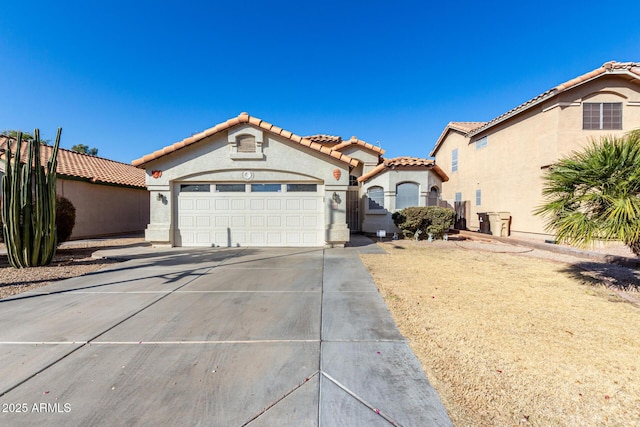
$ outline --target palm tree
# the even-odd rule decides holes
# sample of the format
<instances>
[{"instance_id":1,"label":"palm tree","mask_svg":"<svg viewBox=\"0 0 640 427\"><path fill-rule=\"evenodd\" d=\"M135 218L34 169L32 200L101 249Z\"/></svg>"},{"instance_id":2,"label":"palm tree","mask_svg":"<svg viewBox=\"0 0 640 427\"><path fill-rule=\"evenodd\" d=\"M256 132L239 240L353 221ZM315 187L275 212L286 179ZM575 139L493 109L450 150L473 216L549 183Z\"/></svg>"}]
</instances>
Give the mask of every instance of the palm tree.
<instances>
[{"instance_id":1,"label":"palm tree","mask_svg":"<svg viewBox=\"0 0 640 427\"><path fill-rule=\"evenodd\" d=\"M545 217L547 230L554 233L559 241L584 247L598 240L618 240L628 246L636 255L640 256L640 129L619 137L608 136L592 142L583 152L575 152L570 156L562 159L550 169L544 177L543 193L546 202L533 213Z\"/></svg>"}]
</instances>

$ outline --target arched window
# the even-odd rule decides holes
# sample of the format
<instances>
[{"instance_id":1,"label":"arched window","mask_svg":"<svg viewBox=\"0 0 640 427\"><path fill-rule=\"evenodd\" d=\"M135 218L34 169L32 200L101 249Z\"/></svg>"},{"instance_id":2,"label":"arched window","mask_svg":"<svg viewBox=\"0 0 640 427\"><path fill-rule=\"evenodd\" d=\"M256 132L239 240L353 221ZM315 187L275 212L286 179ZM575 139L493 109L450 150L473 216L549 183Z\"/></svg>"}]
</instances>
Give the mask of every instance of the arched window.
<instances>
[{"instance_id":1,"label":"arched window","mask_svg":"<svg viewBox=\"0 0 640 427\"><path fill-rule=\"evenodd\" d=\"M434 186L435 187L432 187L429 193L428 200L428 206L438 206L439 196L439 192L438 188Z\"/></svg>"},{"instance_id":2,"label":"arched window","mask_svg":"<svg viewBox=\"0 0 640 427\"><path fill-rule=\"evenodd\" d=\"M409 182L397 184L396 191L396 209L403 209L409 207L414 207L419 205L419 188L417 184Z\"/></svg>"},{"instance_id":3,"label":"arched window","mask_svg":"<svg viewBox=\"0 0 640 427\"><path fill-rule=\"evenodd\" d=\"M367 190L368 206L368 210L380 210L384 209L384 192L382 187L372 187Z\"/></svg>"},{"instance_id":4,"label":"arched window","mask_svg":"<svg viewBox=\"0 0 640 427\"><path fill-rule=\"evenodd\" d=\"M254 135L242 135L237 138L237 153L256 153L256 143Z\"/></svg>"}]
</instances>

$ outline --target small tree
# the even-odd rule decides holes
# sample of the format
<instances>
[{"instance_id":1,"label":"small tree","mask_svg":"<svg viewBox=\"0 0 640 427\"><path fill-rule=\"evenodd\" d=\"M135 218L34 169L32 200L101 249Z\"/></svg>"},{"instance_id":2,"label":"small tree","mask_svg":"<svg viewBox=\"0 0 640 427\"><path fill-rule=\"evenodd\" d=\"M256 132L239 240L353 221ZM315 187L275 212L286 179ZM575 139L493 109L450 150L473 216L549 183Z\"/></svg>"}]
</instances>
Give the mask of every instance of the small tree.
<instances>
[{"instance_id":1,"label":"small tree","mask_svg":"<svg viewBox=\"0 0 640 427\"><path fill-rule=\"evenodd\" d=\"M545 217L547 230L554 233L558 241L584 247L598 240L618 240L628 246L636 255L640 256L640 129L619 137L604 137L599 141L592 141L591 145L581 152L575 152L571 155L562 159L550 169L544 177L543 194L546 200L534 213Z\"/></svg>"},{"instance_id":2,"label":"small tree","mask_svg":"<svg viewBox=\"0 0 640 427\"><path fill-rule=\"evenodd\" d=\"M34 135L28 132L23 132L16 130L6 130L1 133L1 134L9 137L15 140L17 137L18 133L22 133L22 137L23 141L31 141L35 139ZM44 145L48 145L51 140L47 139L40 139L40 143Z\"/></svg>"},{"instance_id":3,"label":"small tree","mask_svg":"<svg viewBox=\"0 0 640 427\"><path fill-rule=\"evenodd\" d=\"M71 236L75 225L76 213L76 209L70 200L61 196L57 196L56 209L56 221L57 243L58 245L63 242L67 241Z\"/></svg>"},{"instance_id":4,"label":"small tree","mask_svg":"<svg viewBox=\"0 0 640 427\"><path fill-rule=\"evenodd\" d=\"M82 144L72 145L71 150L73 151L84 154L95 156L97 156L98 152L98 149L94 147L95 148L90 148L86 145Z\"/></svg>"}]
</instances>

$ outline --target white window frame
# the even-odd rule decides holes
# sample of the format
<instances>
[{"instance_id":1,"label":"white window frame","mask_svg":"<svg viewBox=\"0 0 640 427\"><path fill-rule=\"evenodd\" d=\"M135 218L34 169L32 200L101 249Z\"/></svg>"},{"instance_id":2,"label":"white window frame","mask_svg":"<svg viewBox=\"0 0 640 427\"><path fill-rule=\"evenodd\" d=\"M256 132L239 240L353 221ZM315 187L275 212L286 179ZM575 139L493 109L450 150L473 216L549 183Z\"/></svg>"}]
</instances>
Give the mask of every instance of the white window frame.
<instances>
[{"instance_id":1,"label":"white window frame","mask_svg":"<svg viewBox=\"0 0 640 427\"><path fill-rule=\"evenodd\" d=\"M582 123L582 130L623 130L622 121L623 117L622 104L621 102L584 102L583 104ZM611 121L611 126L605 127L605 105L619 108L619 123L616 120L615 127L613 121ZM587 106L591 109L594 106L598 106L598 116L599 121L596 128L596 124L589 120L589 127L586 122L585 117Z\"/></svg>"},{"instance_id":2,"label":"white window frame","mask_svg":"<svg viewBox=\"0 0 640 427\"><path fill-rule=\"evenodd\" d=\"M481 206L482 204L482 191L481 189L477 189L475 193L476 202L476 206Z\"/></svg>"}]
</instances>

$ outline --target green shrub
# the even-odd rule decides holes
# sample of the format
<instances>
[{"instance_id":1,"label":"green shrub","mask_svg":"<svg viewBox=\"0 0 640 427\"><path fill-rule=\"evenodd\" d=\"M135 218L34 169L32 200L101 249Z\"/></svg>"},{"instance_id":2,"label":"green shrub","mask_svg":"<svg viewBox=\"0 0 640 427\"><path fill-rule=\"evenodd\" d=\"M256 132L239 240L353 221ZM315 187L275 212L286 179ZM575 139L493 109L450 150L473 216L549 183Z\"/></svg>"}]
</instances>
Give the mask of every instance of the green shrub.
<instances>
[{"instance_id":1,"label":"green shrub","mask_svg":"<svg viewBox=\"0 0 640 427\"><path fill-rule=\"evenodd\" d=\"M57 241L57 245L69 239L75 226L76 210L74 206L70 200L61 196L57 196L56 203L56 219Z\"/></svg>"},{"instance_id":2,"label":"green shrub","mask_svg":"<svg viewBox=\"0 0 640 427\"><path fill-rule=\"evenodd\" d=\"M402 232L405 237L410 237L415 236L416 232L420 229L419 239L426 239L428 234L432 234L434 238L440 238L453 226L455 219L455 211L452 209L432 206L426 207L410 207L394 213L392 215L393 222Z\"/></svg>"}]
</instances>

